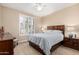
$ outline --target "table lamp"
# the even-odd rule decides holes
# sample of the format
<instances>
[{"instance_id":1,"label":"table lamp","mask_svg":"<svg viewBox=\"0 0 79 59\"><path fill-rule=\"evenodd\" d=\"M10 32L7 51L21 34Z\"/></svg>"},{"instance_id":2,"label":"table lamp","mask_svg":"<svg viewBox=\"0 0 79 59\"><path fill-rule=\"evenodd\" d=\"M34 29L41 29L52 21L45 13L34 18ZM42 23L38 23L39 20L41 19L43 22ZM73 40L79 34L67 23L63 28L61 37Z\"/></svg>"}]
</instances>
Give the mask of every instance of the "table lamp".
<instances>
[{"instance_id":1,"label":"table lamp","mask_svg":"<svg viewBox=\"0 0 79 59\"><path fill-rule=\"evenodd\" d=\"M76 38L76 32L74 26L69 26L68 25L67 30L69 33L68 32L69 38Z\"/></svg>"}]
</instances>

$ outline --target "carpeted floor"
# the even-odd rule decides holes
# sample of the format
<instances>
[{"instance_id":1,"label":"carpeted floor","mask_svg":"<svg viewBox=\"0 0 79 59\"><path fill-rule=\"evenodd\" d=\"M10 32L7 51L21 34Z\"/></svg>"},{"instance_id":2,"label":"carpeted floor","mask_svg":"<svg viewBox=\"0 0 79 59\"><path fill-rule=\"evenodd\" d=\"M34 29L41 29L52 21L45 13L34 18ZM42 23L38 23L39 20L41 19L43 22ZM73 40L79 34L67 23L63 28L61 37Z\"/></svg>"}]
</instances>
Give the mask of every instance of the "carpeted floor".
<instances>
[{"instance_id":1,"label":"carpeted floor","mask_svg":"<svg viewBox=\"0 0 79 59\"><path fill-rule=\"evenodd\" d=\"M40 53L36 50L30 46L29 46L28 42L23 42L25 43L22 43L18 45L14 48L14 55L41 55L41 53ZM52 51L52 55L79 55L79 51L69 48L62 46L61 46L58 48L53 52Z\"/></svg>"}]
</instances>

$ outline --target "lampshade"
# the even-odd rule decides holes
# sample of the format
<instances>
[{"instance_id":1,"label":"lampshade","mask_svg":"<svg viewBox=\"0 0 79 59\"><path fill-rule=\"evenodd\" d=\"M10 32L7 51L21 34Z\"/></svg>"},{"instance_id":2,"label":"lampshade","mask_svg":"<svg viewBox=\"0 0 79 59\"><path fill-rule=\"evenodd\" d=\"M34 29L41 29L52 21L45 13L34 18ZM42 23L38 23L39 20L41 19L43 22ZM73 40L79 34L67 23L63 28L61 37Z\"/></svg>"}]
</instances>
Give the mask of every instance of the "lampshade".
<instances>
[{"instance_id":1,"label":"lampshade","mask_svg":"<svg viewBox=\"0 0 79 59\"><path fill-rule=\"evenodd\" d=\"M41 29L43 32L47 30L47 26L45 25L41 27Z\"/></svg>"},{"instance_id":2,"label":"lampshade","mask_svg":"<svg viewBox=\"0 0 79 59\"><path fill-rule=\"evenodd\" d=\"M74 26L68 26L67 29L67 31L75 31L75 30Z\"/></svg>"}]
</instances>

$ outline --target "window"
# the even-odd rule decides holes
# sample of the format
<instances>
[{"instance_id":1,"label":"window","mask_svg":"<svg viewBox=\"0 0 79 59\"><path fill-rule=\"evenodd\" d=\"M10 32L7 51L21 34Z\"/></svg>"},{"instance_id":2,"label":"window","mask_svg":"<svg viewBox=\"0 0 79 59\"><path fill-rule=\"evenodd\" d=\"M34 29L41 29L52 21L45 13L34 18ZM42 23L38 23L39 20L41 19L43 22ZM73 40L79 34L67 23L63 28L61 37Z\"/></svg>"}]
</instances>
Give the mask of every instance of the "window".
<instances>
[{"instance_id":1,"label":"window","mask_svg":"<svg viewBox=\"0 0 79 59\"><path fill-rule=\"evenodd\" d=\"M21 35L25 35L29 33L33 33L34 31L34 23L33 19L35 19L33 17L20 14L19 19L19 34Z\"/></svg>"}]
</instances>

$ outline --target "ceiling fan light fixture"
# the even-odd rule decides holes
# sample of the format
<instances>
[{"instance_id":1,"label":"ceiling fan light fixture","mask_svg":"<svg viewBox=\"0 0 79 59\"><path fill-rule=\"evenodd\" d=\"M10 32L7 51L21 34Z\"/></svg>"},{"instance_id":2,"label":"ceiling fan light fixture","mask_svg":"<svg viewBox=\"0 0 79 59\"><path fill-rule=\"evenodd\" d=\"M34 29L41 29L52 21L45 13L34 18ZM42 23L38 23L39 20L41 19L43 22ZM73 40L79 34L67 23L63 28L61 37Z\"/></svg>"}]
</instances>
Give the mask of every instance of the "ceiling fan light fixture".
<instances>
[{"instance_id":1,"label":"ceiling fan light fixture","mask_svg":"<svg viewBox=\"0 0 79 59\"><path fill-rule=\"evenodd\" d=\"M35 2L34 7L37 11L39 11L43 10L44 6L44 4L40 3L36 3Z\"/></svg>"},{"instance_id":2,"label":"ceiling fan light fixture","mask_svg":"<svg viewBox=\"0 0 79 59\"><path fill-rule=\"evenodd\" d=\"M40 11L44 8L40 6L36 8L38 9L36 10Z\"/></svg>"}]
</instances>

